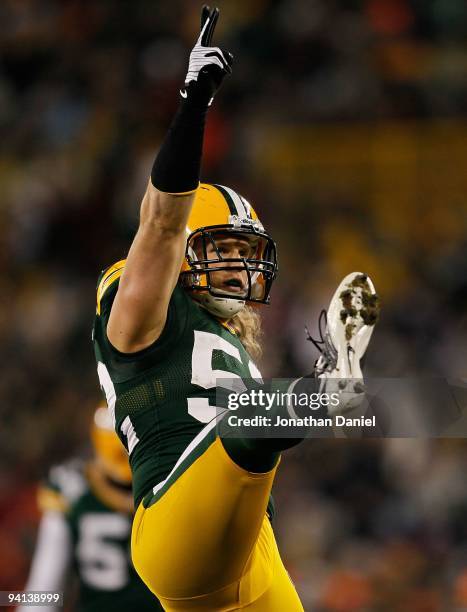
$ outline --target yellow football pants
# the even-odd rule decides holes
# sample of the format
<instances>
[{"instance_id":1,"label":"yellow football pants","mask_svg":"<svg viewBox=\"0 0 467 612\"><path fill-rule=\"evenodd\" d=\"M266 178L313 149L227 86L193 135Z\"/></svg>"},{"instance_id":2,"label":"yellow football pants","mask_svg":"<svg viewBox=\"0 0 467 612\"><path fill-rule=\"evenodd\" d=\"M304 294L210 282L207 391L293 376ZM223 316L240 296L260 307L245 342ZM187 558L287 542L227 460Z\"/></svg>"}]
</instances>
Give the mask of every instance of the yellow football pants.
<instances>
[{"instance_id":1,"label":"yellow football pants","mask_svg":"<svg viewBox=\"0 0 467 612\"><path fill-rule=\"evenodd\" d=\"M293 612L304 611L299 598L281 560L266 510L275 470L262 474L253 474L242 469L231 461L218 437L186 470L155 503L146 509L141 503L134 517L131 543L133 563L142 580L159 599L166 610L172 612L188 612L192 610L210 612L244 610L251 612Z\"/></svg>"}]
</instances>

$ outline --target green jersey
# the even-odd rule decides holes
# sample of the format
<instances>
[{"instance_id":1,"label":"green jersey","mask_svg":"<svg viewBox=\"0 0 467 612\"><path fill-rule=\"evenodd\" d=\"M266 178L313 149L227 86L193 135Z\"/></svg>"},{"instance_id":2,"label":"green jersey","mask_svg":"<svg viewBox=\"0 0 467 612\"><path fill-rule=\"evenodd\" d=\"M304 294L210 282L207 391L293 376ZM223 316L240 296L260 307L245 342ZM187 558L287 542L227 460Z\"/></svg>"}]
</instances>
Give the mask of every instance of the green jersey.
<instances>
[{"instance_id":1,"label":"green jersey","mask_svg":"<svg viewBox=\"0 0 467 612\"><path fill-rule=\"evenodd\" d=\"M115 349L107 338L106 327L124 263L120 262L101 275L98 287L98 301L93 333L93 338L100 382L106 396L108 405L114 419L116 431L129 453L133 477L134 496L136 505L146 496L144 503L154 502L167 488L215 439L216 410L216 379L260 378L260 373L237 336L195 301L178 285L174 290L168 307L167 320L161 336L154 344L137 353L124 354Z\"/></svg>"},{"instance_id":2,"label":"green jersey","mask_svg":"<svg viewBox=\"0 0 467 612\"><path fill-rule=\"evenodd\" d=\"M67 551L52 551L52 555L60 555L72 568L78 579L79 592L75 610L82 612L123 612L129 610L140 610L145 612L163 610L157 599L143 583L132 566L130 555L130 541L132 518L130 513L114 510L104 501L105 497L97 485L92 479L86 465L78 460L52 468L47 481L40 491L39 504L43 512L51 511L60 514L66 524L68 536L62 540L62 545Z\"/></svg>"}]
</instances>

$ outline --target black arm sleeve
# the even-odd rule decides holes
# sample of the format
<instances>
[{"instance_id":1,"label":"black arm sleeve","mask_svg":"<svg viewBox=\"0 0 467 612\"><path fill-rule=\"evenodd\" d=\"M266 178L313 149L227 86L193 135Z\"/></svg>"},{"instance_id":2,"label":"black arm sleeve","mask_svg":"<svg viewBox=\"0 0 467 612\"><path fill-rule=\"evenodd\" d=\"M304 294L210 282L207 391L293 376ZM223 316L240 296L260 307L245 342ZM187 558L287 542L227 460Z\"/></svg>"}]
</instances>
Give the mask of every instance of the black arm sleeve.
<instances>
[{"instance_id":1,"label":"black arm sleeve","mask_svg":"<svg viewBox=\"0 0 467 612\"><path fill-rule=\"evenodd\" d=\"M208 107L207 102L191 97L182 100L156 158L151 173L151 180L154 187L166 193L183 193L193 191L197 189L199 182L204 135L207 111Z\"/></svg>"}]
</instances>

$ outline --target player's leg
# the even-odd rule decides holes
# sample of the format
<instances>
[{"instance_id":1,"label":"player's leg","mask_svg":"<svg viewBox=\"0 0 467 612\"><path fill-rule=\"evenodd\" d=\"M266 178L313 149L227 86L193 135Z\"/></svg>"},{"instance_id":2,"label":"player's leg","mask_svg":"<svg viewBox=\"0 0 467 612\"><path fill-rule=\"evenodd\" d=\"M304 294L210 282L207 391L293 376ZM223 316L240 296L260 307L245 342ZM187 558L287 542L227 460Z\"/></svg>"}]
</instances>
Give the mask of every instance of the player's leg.
<instances>
[{"instance_id":1,"label":"player's leg","mask_svg":"<svg viewBox=\"0 0 467 612\"><path fill-rule=\"evenodd\" d=\"M279 552L270 523L267 521L262 530L255 549L261 561L267 560L271 570L271 579L268 586L260 596L241 609L250 612L303 612L303 608L296 590L287 572L280 556ZM251 570L243 579L241 585L245 591L249 582L256 583L258 579L256 567L255 563L252 563ZM263 551L266 550L272 551L266 556ZM267 541L267 546L263 543ZM243 597L243 601L247 598Z\"/></svg>"},{"instance_id":2,"label":"player's leg","mask_svg":"<svg viewBox=\"0 0 467 612\"><path fill-rule=\"evenodd\" d=\"M261 596L271 584L273 563L276 548L266 511L276 467L265 473L251 473L236 465L227 454L219 438L212 438L208 448L197 457L186 457L194 460L160 497L156 496L138 508L134 522L132 538L132 556L135 567L147 586L162 599L168 610L215 610L232 609L231 605L247 605ZM244 575L249 586L241 589L240 585ZM252 571L255 580L247 580Z\"/></svg>"}]
</instances>

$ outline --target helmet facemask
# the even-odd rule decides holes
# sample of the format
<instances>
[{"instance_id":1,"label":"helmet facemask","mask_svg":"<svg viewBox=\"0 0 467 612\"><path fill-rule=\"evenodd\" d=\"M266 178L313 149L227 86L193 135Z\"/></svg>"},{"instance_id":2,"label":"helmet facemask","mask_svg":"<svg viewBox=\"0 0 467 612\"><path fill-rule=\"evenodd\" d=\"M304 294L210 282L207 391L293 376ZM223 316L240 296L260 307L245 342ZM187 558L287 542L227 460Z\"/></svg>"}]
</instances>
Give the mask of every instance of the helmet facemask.
<instances>
[{"instance_id":1,"label":"helmet facemask","mask_svg":"<svg viewBox=\"0 0 467 612\"><path fill-rule=\"evenodd\" d=\"M244 307L246 302L267 304L270 300L270 290L277 271L276 245L258 221L241 220L232 215L228 224L207 226L194 231L188 237L185 257L188 270L181 271L181 282L184 287L192 292L193 297L208 309L211 313L224 318L231 318ZM251 250L247 257L230 257L222 254L222 239L235 238L250 243ZM214 275L219 272L231 272L238 277L242 273L242 291L218 287ZM226 284L236 285L234 278Z\"/></svg>"}]
</instances>

